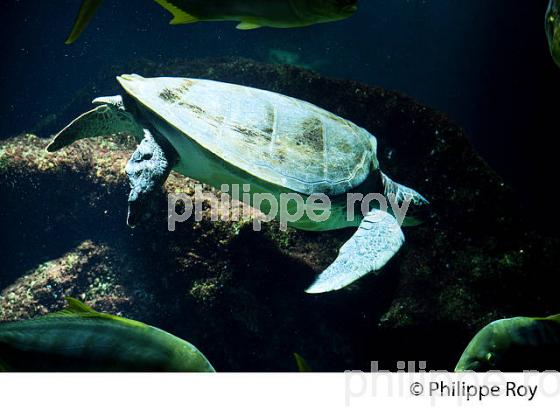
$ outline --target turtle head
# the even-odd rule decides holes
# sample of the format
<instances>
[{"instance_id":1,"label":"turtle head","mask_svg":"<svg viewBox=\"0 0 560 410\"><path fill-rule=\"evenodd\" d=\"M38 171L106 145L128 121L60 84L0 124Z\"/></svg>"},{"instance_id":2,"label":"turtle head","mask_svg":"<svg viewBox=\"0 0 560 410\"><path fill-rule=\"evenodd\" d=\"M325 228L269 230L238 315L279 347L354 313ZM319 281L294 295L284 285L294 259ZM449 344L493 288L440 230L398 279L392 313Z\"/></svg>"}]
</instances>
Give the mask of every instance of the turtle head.
<instances>
[{"instance_id":1,"label":"turtle head","mask_svg":"<svg viewBox=\"0 0 560 410\"><path fill-rule=\"evenodd\" d=\"M131 190L128 199L128 209L127 224L132 227L136 225L148 211L155 197L161 192L161 188L169 173L172 167L171 163L163 149L156 141L149 131L144 130L144 138L140 143L127 164L125 170L128 177Z\"/></svg>"}]
</instances>

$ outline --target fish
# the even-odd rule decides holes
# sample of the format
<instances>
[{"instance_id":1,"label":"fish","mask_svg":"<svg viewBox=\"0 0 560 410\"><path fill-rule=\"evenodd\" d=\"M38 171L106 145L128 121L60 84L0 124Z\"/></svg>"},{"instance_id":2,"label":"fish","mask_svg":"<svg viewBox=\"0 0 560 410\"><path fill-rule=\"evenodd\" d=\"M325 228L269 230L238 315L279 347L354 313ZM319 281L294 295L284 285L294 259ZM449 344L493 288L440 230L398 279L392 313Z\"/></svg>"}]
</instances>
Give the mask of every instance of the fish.
<instances>
[{"instance_id":1,"label":"fish","mask_svg":"<svg viewBox=\"0 0 560 410\"><path fill-rule=\"evenodd\" d=\"M545 29L548 41L550 52L552 57L556 64L560 67L560 8L558 0L550 0L548 8L545 17Z\"/></svg>"},{"instance_id":2,"label":"fish","mask_svg":"<svg viewBox=\"0 0 560 410\"><path fill-rule=\"evenodd\" d=\"M216 0L153 0L173 15L170 25L195 23L201 21L232 21L239 22L237 28L241 30L249 30L262 27L281 28L294 28L341 20L351 17L357 10L357 0ZM87 26L103 1L104 0L83 0L73 27L65 43L70 44L76 41Z\"/></svg>"},{"instance_id":3,"label":"fish","mask_svg":"<svg viewBox=\"0 0 560 410\"><path fill-rule=\"evenodd\" d=\"M28 320L0 323L0 371L82 371L196 372L214 372L214 368L202 353L190 343L162 330L137 321L96 311L75 298L66 297L68 306L64 310Z\"/></svg>"},{"instance_id":4,"label":"fish","mask_svg":"<svg viewBox=\"0 0 560 410\"><path fill-rule=\"evenodd\" d=\"M467 346L455 368L455 372L471 371L482 372L494 370L509 372L519 372L532 370L541 371L558 369L560 365L560 314L543 318L523 317L516 317L498 320L490 323L477 333Z\"/></svg>"}]
</instances>

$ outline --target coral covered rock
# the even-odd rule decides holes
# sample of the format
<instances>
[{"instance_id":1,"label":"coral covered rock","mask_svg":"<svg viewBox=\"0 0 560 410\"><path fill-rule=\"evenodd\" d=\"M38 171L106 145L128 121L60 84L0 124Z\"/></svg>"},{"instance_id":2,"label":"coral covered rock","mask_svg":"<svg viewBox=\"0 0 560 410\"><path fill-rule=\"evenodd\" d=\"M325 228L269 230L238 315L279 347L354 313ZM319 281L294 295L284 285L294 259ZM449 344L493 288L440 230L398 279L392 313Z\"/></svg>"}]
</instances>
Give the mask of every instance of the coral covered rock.
<instances>
[{"instance_id":1,"label":"coral covered rock","mask_svg":"<svg viewBox=\"0 0 560 410\"><path fill-rule=\"evenodd\" d=\"M251 220L257 212L249 209L245 220L229 222L227 215L245 209L243 203L221 203L218 221L211 221L209 202L203 208L202 219L178 224L175 232L167 231L167 203L163 193L149 220L132 231L125 225L128 186L123 168L135 145L127 135L83 140L53 155L45 152L47 140L28 134L0 142L0 227L2 234L0 260L0 320L20 319L60 309L63 294L80 298L97 309L130 317L162 328L197 344L219 371L295 371L291 352L301 353L315 370L368 369L371 360L382 361L382 366L393 370L397 360L427 360L429 369L452 369L470 336L485 323L503 316L559 314L560 302L549 283L559 274L558 240L544 237L534 229L535 218L525 218L515 195L472 149L461 128L439 113L397 93L352 82L325 78L306 70L287 66L268 66L245 60L202 61L160 65L149 63L114 70L114 74L132 70L146 76L164 75L207 78L264 88L313 102L368 129L378 138L380 162L389 175L426 195L433 204L433 214L426 224L405 230L407 241L401 252L383 269L336 293L307 296L303 291L334 258L341 244L352 235L353 229L322 233L280 230L276 223L265 224L260 232L253 231ZM164 190L194 195L197 182L172 172ZM113 80L98 79L100 94L118 93ZM203 187L204 195L218 194L214 189ZM75 114L80 113L81 97L77 97Z\"/></svg>"}]
</instances>

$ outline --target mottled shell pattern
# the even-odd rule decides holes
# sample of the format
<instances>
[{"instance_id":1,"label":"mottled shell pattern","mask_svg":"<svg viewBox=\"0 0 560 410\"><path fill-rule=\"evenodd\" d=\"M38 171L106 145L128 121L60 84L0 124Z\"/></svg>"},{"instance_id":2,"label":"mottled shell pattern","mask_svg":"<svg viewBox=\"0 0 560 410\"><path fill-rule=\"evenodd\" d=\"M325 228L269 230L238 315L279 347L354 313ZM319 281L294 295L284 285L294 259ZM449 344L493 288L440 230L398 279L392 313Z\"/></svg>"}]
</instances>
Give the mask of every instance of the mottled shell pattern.
<instances>
[{"instance_id":1,"label":"mottled shell pattern","mask_svg":"<svg viewBox=\"0 0 560 410\"><path fill-rule=\"evenodd\" d=\"M119 82L131 96L200 145L232 165L258 178L303 194L324 193L330 195L341 194L362 183L373 168L377 168L376 139L364 129L312 104L276 93L242 86L207 80L178 78L146 78L133 74L118 77Z\"/></svg>"}]
</instances>

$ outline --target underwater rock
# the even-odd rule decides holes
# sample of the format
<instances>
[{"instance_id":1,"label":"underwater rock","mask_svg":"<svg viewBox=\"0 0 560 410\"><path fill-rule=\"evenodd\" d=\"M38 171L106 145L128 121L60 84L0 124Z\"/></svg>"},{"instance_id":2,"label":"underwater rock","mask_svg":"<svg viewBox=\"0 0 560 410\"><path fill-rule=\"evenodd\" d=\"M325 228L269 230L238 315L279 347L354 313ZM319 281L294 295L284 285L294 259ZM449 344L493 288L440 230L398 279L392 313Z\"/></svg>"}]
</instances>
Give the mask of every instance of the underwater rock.
<instances>
[{"instance_id":1,"label":"underwater rock","mask_svg":"<svg viewBox=\"0 0 560 410\"><path fill-rule=\"evenodd\" d=\"M541 219L524 213L516 196L471 147L462 129L445 116L398 93L349 81L330 79L296 67L266 65L247 60L221 59L163 64L144 62L127 67L117 67L105 78L99 78L89 98L117 93L113 75L131 71L146 76L176 76L206 78L268 89L315 103L370 130L378 139L380 164L397 180L422 192L433 203L433 217L422 226L405 230L406 242L402 250L378 275L370 275L342 291L314 296L303 291L335 257L338 249L352 234L354 229L326 232L279 231L277 223L264 224L262 232L253 231L250 218L241 222L211 221L206 205L202 220L178 224L176 232L167 231L166 202L163 194L149 221L132 230L125 225L128 187L123 168L135 145L127 136L82 140L53 155L45 152L48 140L25 134L0 143L0 227L2 231L0 261L0 320L24 318L61 308L63 296L77 296L95 308L149 323L195 343L218 370L227 371L294 371L293 351L312 361L314 370L368 369L372 360L381 361L381 367L394 370L397 360L427 360L429 369L453 369L466 343L482 325L505 316L544 316L560 311L560 303L552 285L559 273L558 240L537 233ZM194 195L196 182L172 172L164 189ZM224 203L220 207L223 216L245 205ZM71 116L82 111L75 104ZM204 186L204 194L218 193Z\"/></svg>"}]
</instances>

